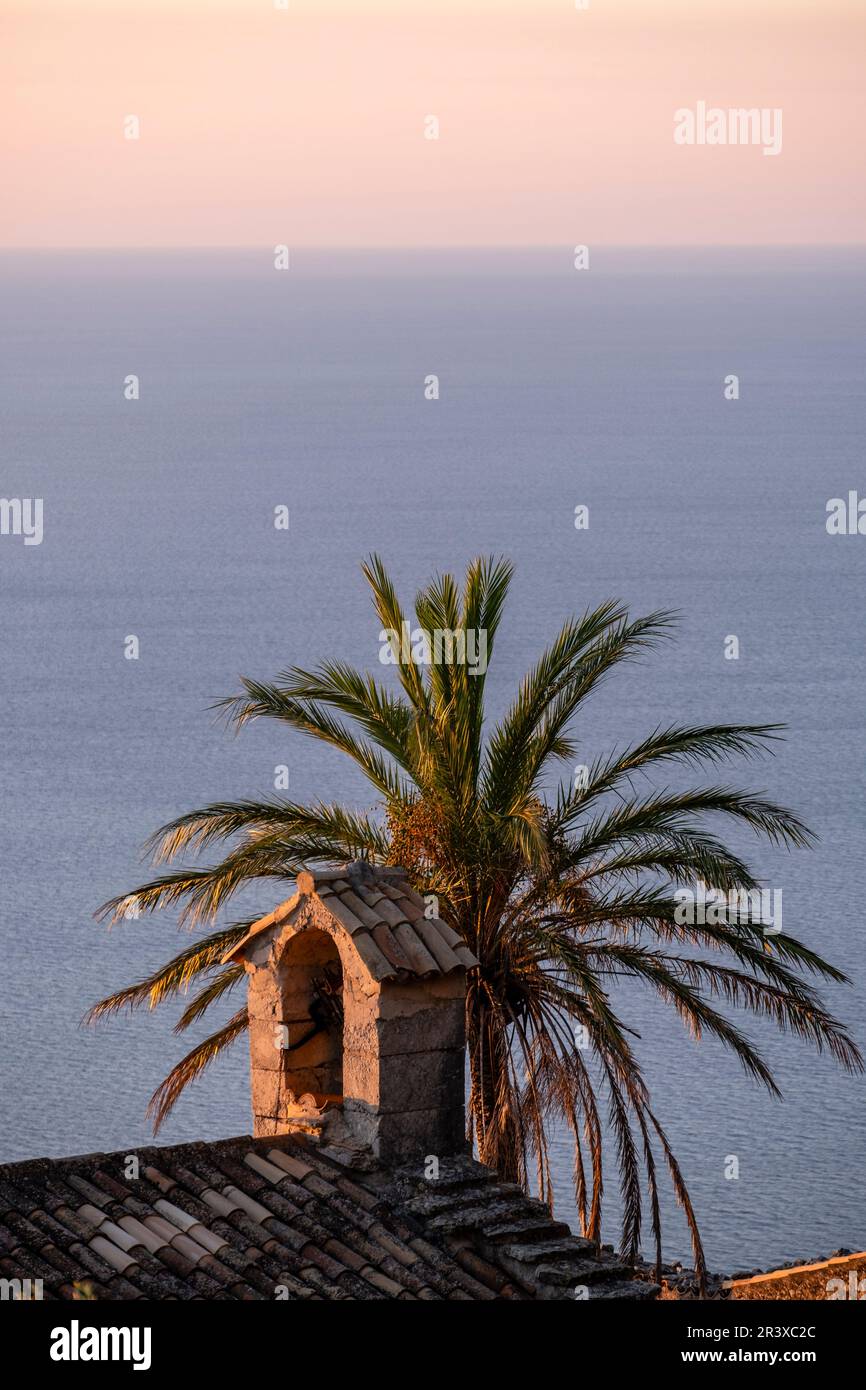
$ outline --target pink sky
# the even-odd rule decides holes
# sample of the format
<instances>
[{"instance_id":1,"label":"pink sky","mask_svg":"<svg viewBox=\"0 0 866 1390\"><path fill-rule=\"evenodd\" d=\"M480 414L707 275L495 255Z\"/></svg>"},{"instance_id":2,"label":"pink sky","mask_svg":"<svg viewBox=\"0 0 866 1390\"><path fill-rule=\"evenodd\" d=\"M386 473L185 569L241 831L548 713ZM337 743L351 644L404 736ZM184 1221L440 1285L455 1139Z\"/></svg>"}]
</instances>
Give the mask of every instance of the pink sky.
<instances>
[{"instance_id":1,"label":"pink sky","mask_svg":"<svg viewBox=\"0 0 866 1390\"><path fill-rule=\"evenodd\" d=\"M866 127L866 0L591 0L585 12L566 0L289 0L285 13L265 0L0 0L0 159L3 175L0 246L120 246L271 245L348 247L565 244L842 243L866 240L863 134ZM724 107L782 107L783 153L770 159L755 147L677 147L672 138L674 110L701 101ZM123 120L132 113L142 122L139 141L123 139ZM438 142L424 139L424 119L432 113L441 122Z\"/></svg>"}]
</instances>

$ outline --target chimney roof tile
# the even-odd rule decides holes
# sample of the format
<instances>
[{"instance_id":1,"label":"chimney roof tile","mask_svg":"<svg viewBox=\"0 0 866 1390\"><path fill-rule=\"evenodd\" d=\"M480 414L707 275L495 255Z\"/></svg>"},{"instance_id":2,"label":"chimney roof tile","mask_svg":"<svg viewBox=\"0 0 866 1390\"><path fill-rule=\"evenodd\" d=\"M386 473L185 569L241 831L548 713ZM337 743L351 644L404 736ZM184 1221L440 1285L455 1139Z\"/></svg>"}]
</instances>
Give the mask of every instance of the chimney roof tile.
<instances>
[{"instance_id":1,"label":"chimney roof tile","mask_svg":"<svg viewBox=\"0 0 866 1390\"><path fill-rule=\"evenodd\" d=\"M405 869L393 866L377 866L365 861L355 861L340 867L302 869L297 876L297 895L256 922L244 938L224 957L225 961L242 958L254 937L286 920L289 909L298 906L305 898L314 897L348 935L371 976L378 982L411 977L422 978L475 968L479 962L457 933L436 917L427 916L427 903L408 883Z\"/></svg>"}]
</instances>

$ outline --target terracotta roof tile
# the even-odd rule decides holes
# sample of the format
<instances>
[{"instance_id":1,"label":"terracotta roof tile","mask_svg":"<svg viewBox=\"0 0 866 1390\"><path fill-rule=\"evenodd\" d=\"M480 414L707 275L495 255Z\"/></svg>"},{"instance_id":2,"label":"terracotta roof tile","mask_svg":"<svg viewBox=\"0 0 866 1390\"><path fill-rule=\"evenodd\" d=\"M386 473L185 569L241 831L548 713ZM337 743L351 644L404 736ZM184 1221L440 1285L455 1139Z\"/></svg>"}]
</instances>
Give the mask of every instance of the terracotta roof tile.
<instances>
[{"instance_id":1,"label":"terracotta roof tile","mask_svg":"<svg viewBox=\"0 0 866 1390\"><path fill-rule=\"evenodd\" d=\"M338 900L343 906L348 908L359 921L372 932L382 923L379 913L360 898L350 888L338 895ZM316 892L320 891L317 884ZM323 891L328 892L327 887Z\"/></svg>"},{"instance_id":2,"label":"terracotta roof tile","mask_svg":"<svg viewBox=\"0 0 866 1390\"><path fill-rule=\"evenodd\" d=\"M379 923L372 933L374 940L386 958L398 972L414 973L413 962L400 943L391 927L384 923Z\"/></svg>"},{"instance_id":3,"label":"terracotta roof tile","mask_svg":"<svg viewBox=\"0 0 866 1390\"><path fill-rule=\"evenodd\" d=\"M365 930L361 930L353 938L353 945L370 973L376 981L392 978L398 973L397 969L387 958L380 949L371 935Z\"/></svg>"},{"instance_id":4,"label":"terracotta roof tile","mask_svg":"<svg viewBox=\"0 0 866 1390\"><path fill-rule=\"evenodd\" d=\"M283 1168L285 1172L296 1179L301 1180L313 1171L311 1165L303 1161L293 1154L274 1148L267 1151L267 1158L276 1166Z\"/></svg>"},{"instance_id":5,"label":"terracotta roof tile","mask_svg":"<svg viewBox=\"0 0 866 1390\"><path fill-rule=\"evenodd\" d=\"M543 1207L468 1158L442 1159L439 1180L425 1181L414 1167L356 1169L296 1135L256 1140L250 1138L141 1150L139 1178L126 1177L127 1152L0 1165L0 1270L5 1278L42 1278L45 1298L80 1298L82 1286L99 1299L147 1298L260 1300L280 1296L295 1300L463 1300L569 1298L576 1283L587 1285L591 1298L652 1296L652 1285L636 1283L622 1262L599 1253L592 1243L577 1239Z\"/></svg>"},{"instance_id":6,"label":"terracotta roof tile","mask_svg":"<svg viewBox=\"0 0 866 1390\"><path fill-rule=\"evenodd\" d=\"M421 938L435 960L442 973L449 973L455 969L461 968L461 962L457 955L438 930L439 924L437 920L429 920L423 917L414 924L414 930Z\"/></svg>"},{"instance_id":7,"label":"terracotta roof tile","mask_svg":"<svg viewBox=\"0 0 866 1390\"><path fill-rule=\"evenodd\" d=\"M298 891L295 896L255 923L245 938L228 952L224 960L241 958L252 942L264 932L283 923L305 899L316 899L349 938L373 979L378 982L408 976L424 977L475 968L477 960L456 932L438 919L428 916L425 901L410 887L403 869L372 865L359 861L340 868L302 870L297 877Z\"/></svg>"},{"instance_id":8,"label":"terracotta roof tile","mask_svg":"<svg viewBox=\"0 0 866 1390\"><path fill-rule=\"evenodd\" d=\"M355 915L351 909L337 893L331 893L325 901L328 910L341 924L351 936L365 931L365 923Z\"/></svg>"},{"instance_id":9,"label":"terracotta roof tile","mask_svg":"<svg viewBox=\"0 0 866 1390\"><path fill-rule=\"evenodd\" d=\"M419 976L427 976L439 973L439 968L436 962L427 949L422 940L408 923L403 923L396 928L394 934L398 942L409 958L412 963L413 973Z\"/></svg>"}]
</instances>

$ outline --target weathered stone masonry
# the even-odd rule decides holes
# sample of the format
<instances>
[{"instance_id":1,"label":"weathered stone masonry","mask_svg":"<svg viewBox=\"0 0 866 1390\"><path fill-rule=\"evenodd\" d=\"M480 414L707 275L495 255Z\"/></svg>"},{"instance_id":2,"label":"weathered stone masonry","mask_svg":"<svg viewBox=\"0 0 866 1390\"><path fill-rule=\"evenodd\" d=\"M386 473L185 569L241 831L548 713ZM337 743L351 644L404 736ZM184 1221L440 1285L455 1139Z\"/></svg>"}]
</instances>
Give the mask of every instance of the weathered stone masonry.
<instances>
[{"instance_id":1,"label":"weathered stone masonry","mask_svg":"<svg viewBox=\"0 0 866 1390\"><path fill-rule=\"evenodd\" d=\"M464 1071L466 971L478 963L456 933L429 912L400 869L375 869L361 862L333 870L300 873L296 895L257 923L227 958L243 961L249 975L250 1048L254 1131L257 1136L275 1135L314 1125L337 1110L345 1132L383 1162L400 1161L422 1154L449 1155L465 1149Z\"/></svg>"}]
</instances>

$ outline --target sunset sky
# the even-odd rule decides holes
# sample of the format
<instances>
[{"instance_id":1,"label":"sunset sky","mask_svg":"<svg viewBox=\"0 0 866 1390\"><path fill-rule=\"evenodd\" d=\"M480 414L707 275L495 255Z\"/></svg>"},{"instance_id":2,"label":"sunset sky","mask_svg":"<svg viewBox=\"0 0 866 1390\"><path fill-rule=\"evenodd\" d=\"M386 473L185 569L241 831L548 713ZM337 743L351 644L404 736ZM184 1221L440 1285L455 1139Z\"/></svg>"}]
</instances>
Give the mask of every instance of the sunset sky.
<instances>
[{"instance_id":1,"label":"sunset sky","mask_svg":"<svg viewBox=\"0 0 866 1390\"><path fill-rule=\"evenodd\" d=\"M866 0L591 0L586 12L567 0L291 0L285 11L266 0L0 0L0 161L3 171L0 245L11 247L287 245L324 247L597 244L862 243L866 204L862 149L866 102ZM701 101L724 107L782 107L784 136L781 155L768 159L755 147L677 147L672 138L673 112ZM141 120L140 140L125 140L122 122L131 114ZM441 122L438 141L423 138L429 114Z\"/></svg>"}]
</instances>

